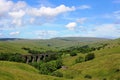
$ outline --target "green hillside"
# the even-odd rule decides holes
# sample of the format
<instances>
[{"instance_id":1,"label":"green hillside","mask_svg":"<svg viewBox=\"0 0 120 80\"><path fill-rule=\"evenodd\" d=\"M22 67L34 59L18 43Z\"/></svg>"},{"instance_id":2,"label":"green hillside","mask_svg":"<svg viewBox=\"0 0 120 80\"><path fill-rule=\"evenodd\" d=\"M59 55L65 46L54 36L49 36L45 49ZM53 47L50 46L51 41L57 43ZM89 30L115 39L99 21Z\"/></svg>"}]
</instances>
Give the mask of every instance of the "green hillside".
<instances>
[{"instance_id":1,"label":"green hillside","mask_svg":"<svg viewBox=\"0 0 120 80\"><path fill-rule=\"evenodd\" d=\"M40 74L40 71L31 66L27 64L22 63L10 62L4 61L0 61L0 80L120 80L120 39L110 40L108 40L88 42L87 41L83 42L78 41L74 40L75 41L67 40L56 39L53 39L49 40L17 40L1 41L0 44L0 53L3 52L9 52L13 53L16 52L24 54L28 54L29 53L21 48L24 47L30 48L36 50L55 50L64 49L76 46L80 46L87 45L93 47L99 47L103 45L103 44L107 44L106 46L91 52L95 54L95 58L91 60L87 61L84 61L80 63L77 63L75 62L77 58L81 57L85 58L88 53L77 53L77 55L75 56L70 56L70 54L63 54L62 57L63 64L65 68L63 68L63 67L57 70L59 73L63 74L63 77L59 78L60 77L55 77L53 76Z\"/></svg>"},{"instance_id":2,"label":"green hillside","mask_svg":"<svg viewBox=\"0 0 120 80\"><path fill-rule=\"evenodd\" d=\"M0 41L0 53L17 53L24 54L28 54L29 52L21 48L31 48L29 49L39 51L54 50L58 50L73 46L82 46L86 44L91 44L95 42L105 41L109 39L97 38L86 38L82 37L84 38L80 37L82 38L74 37L70 37L72 38L57 38L51 39L41 40L37 39L39 40L22 39L15 39L17 38L9 39L10 38L0 39L3 41ZM93 40L92 42L87 42L90 41Z\"/></svg>"},{"instance_id":3,"label":"green hillside","mask_svg":"<svg viewBox=\"0 0 120 80\"><path fill-rule=\"evenodd\" d=\"M71 58L69 56L69 59L67 58L66 57L64 61L69 60L71 61L67 63L68 62L64 62L66 66L69 66L67 67L69 68L65 69L58 70L64 74L64 77L68 79L69 78L75 80L85 80L89 79L84 77L88 75L88 77L89 75L92 80L105 80L103 79L110 80L119 80L120 78L120 54L116 53L116 54L107 55L107 54L103 56L96 57L96 58L90 61L86 62L79 63L74 65L75 64L73 64L76 58L77 57Z\"/></svg>"},{"instance_id":4,"label":"green hillside","mask_svg":"<svg viewBox=\"0 0 120 80\"><path fill-rule=\"evenodd\" d=\"M65 80L62 78L63 79L59 78L58 78L46 75L40 75L38 70L26 64L21 63L9 62L4 61L0 61L0 80Z\"/></svg>"},{"instance_id":5,"label":"green hillside","mask_svg":"<svg viewBox=\"0 0 120 80\"><path fill-rule=\"evenodd\" d=\"M64 58L63 57L64 65L68 67L67 69L60 69L59 71L63 73L64 75L64 77L73 79L74 80L89 80L87 79L96 80L120 80L120 46L119 42L120 44L120 39L115 39L117 40L109 41L108 40L109 45L107 46L103 49L94 51L93 53L95 53L95 59L85 62L74 64L75 63L75 59L80 56L85 56L84 54L80 54L79 52L78 56L72 57L69 56Z\"/></svg>"},{"instance_id":6,"label":"green hillside","mask_svg":"<svg viewBox=\"0 0 120 80\"><path fill-rule=\"evenodd\" d=\"M74 41L87 42L91 42L104 41L109 40L111 39L102 38L90 37L59 37L54 39L58 39L68 41Z\"/></svg>"}]
</instances>

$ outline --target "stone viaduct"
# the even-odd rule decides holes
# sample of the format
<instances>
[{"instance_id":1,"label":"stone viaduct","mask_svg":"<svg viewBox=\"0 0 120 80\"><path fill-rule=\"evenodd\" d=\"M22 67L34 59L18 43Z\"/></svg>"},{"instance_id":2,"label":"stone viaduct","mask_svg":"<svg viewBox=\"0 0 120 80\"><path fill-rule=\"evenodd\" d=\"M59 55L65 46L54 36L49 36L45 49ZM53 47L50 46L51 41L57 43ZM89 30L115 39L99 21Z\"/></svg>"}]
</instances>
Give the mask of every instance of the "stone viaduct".
<instances>
[{"instance_id":1,"label":"stone viaduct","mask_svg":"<svg viewBox=\"0 0 120 80\"><path fill-rule=\"evenodd\" d=\"M41 60L45 60L48 56L49 58L50 53L49 55L47 54L29 54L25 55L22 55L22 57L25 61L26 63L35 62L39 62Z\"/></svg>"}]
</instances>

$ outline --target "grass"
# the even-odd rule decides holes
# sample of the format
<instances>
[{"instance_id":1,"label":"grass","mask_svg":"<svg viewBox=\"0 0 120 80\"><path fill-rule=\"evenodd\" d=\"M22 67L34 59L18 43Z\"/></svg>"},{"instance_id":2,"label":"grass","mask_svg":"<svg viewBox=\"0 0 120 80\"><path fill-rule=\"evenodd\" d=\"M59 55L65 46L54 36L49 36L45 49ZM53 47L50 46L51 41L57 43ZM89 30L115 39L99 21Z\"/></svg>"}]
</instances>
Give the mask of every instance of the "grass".
<instances>
[{"instance_id":1,"label":"grass","mask_svg":"<svg viewBox=\"0 0 120 80\"><path fill-rule=\"evenodd\" d=\"M68 67L67 69L61 69L58 71L62 72L64 77L69 79L70 78L74 80L89 80L87 79L91 78L91 80L120 80L120 47L118 43L120 41L113 40L115 41L110 42L112 41L108 42L111 43L103 49L94 51L93 53L95 53L95 59L85 62L74 64L73 64L75 60L78 56L83 56L83 57L86 55L82 54L79 53L77 56L71 57L70 56L66 57L63 58L64 64L65 66L69 66Z\"/></svg>"},{"instance_id":2,"label":"grass","mask_svg":"<svg viewBox=\"0 0 120 80\"><path fill-rule=\"evenodd\" d=\"M108 80L119 80L120 78L120 72L116 72L117 69L120 69L120 54L113 54L109 55L105 55L100 57L98 57L90 61L85 62L76 64L68 67L69 68L65 70L63 69L59 70L64 74L64 77L66 77L66 75L69 75L69 77L73 76L71 77L75 80L87 80L84 78L86 75L90 75L92 78L92 80L103 80L101 79L106 78ZM74 62L74 59L71 59L71 61L73 60Z\"/></svg>"},{"instance_id":3,"label":"grass","mask_svg":"<svg viewBox=\"0 0 120 80\"><path fill-rule=\"evenodd\" d=\"M13 62L0 61L0 80L64 80L64 78L60 79L62 78L52 77L54 76L43 75L39 74L39 71L34 68L33 67L26 64Z\"/></svg>"},{"instance_id":4,"label":"grass","mask_svg":"<svg viewBox=\"0 0 120 80\"><path fill-rule=\"evenodd\" d=\"M67 56L63 57L63 63L64 65L69 67L70 66L74 65L75 63L75 59L79 57L79 56L84 57L86 55L79 53L78 52L77 56L71 56L67 54Z\"/></svg>"}]
</instances>

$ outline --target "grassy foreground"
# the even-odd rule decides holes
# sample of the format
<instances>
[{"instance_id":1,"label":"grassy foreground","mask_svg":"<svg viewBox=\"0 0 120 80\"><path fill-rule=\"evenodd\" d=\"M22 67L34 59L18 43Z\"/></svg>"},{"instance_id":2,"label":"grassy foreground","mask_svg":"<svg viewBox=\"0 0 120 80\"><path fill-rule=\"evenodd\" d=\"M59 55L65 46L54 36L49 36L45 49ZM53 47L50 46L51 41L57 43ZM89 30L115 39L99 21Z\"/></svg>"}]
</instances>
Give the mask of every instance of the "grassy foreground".
<instances>
[{"instance_id":1,"label":"grassy foreground","mask_svg":"<svg viewBox=\"0 0 120 80\"><path fill-rule=\"evenodd\" d=\"M63 78L61 79L62 78L57 78L52 76L44 75L39 74L39 71L31 66L30 66L26 64L13 62L1 61L0 62L0 80L65 80Z\"/></svg>"},{"instance_id":2,"label":"grassy foreground","mask_svg":"<svg viewBox=\"0 0 120 80\"><path fill-rule=\"evenodd\" d=\"M58 70L61 71L64 75L64 77L69 78L75 80L88 80L90 78L92 80L120 80L120 70L119 72L120 68L120 54L113 54L109 55L97 58L93 60L86 62L76 64L68 67L68 69L63 70L65 69ZM88 77L85 76L90 76Z\"/></svg>"}]
</instances>

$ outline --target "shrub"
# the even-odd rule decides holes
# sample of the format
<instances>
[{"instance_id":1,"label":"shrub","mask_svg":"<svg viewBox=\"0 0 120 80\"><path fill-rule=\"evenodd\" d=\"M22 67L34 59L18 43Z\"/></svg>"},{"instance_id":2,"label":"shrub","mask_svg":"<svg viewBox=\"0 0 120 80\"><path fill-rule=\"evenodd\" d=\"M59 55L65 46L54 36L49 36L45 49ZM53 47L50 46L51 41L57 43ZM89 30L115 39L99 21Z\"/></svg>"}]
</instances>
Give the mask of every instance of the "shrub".
<instances>
[{"instance_id":1,"label":"shrub","mask_svg":"<svg viewBox=\"0 0 120 80\"><path fill-rule=\"evenodd\" d=\"M11 54L9 57L9 61L22 62L23 62L23 60L20 54L16 53L17 54Z\"/></svg>"},{"instance_id":2,"label":"shrub","mask_svg":"<svg viewBox=\"0 0 120 80\"><path fill-rule=\"evenodd\" d=\"M38 69L40 69L40 65L44 64L43 63L41 60L39 63L37 62L30 63L30 65Z\"/></svg>"},{"instance_id":3,"label":"shrub","mask_svg":"<svg viewBox=\"0 0 120 80\"><path fill-rule=\"evenodd\" d=\"M93 51L93 48L91 48L87 45L83 46L78 48L81 53L87 53Z\"/></svg>"},{"instance_id":4,"label":"shrub","mask_svg":"<svg viewBox=\"0 0 120 80\"><path fill-rule=\"evenodd\" d=\"M80 56L77 58L76 57L75 63L79 63L84 62L84 58Z\"/></svg>"},{"instance_id":5,"label":"shrub","mask_svg":"<svg viewBox=\"0 0 120 80\"><path fill-rule=\"evenodd\" d=\"M0 53L0 60L11 61L19 62L23 62L23 60L21 56L21 54L15 53L17 54L7 53Z\"/></svg>"},{"instance_id":6,"label":"shrub","mask_svg":"<svg viewBox=\"0 0 120 80\"><path fill-rule=\"evenodd\" d=\"M57 71L54 72L50 75L58 77L63 77L63 74L61 72Z\"/></svg>"},{"instance_id":7,"label":"shrub","mask_svg":"<svg viewBox=\"0 0 120 80\"><path fill-rule=\"evenodd\" d=\"M61 68L62 64L62 61L60 60L55 60L57 61L52 61L45 63L41 64L40 67L40 73L43 74L48 74L46 75L50 74L60 68Z\"/></svg>"},{"instance_id":8,"label":"shrub","mask_svg":"<svg viewBox=\"0 0 120 80\"><path fill-rule=\"evenodd\" d=\"M9 55L11 54L5 53L0 53L0 60L4 60L8 61L9 59Z\"/></svg>"},{"instance_id":9,"label":"shrub","mask_svg":"<svg viewBox=\"0 0 120 80\"><path fill-rule=\"evenodd\" d=\"M108 80L105 78L103 78L103 80Z\"/></svg>"},{"instance_id":10,"label":"shrub","mask_svg":"<svg viewBox=\"0 0 120 80\"><path fill-rule=\"evenodd\" d=\"M83 77L85 78L92 79L92 76L88 74L87 74Z\"/></svg>"},{"instance_id":11,"label":"shrub","mask_svg":"<svg viewBox=\"0 0 120 80\"><path fill-rule=\"evenodd\" d=\"M76 56L78 54L75 52L70 52L70 56Z\"/></svg>"},{"instance_id":12,"label":"shrub","mask_svg":"<svg viewBox=\"0 0 120 80\"><path fill-rule=\"evenodd\" d=\"M61 59L57 59L59 60L56 60L56 68L58 69L62 67L60 66L63 66L62 60Z\"/></svg>"},{"instance_id":13,"label":"shrub","mask_svg":"<svg viewBox=\"0 0 120 80\"><path fill-rule=\"evenodd\" d=\"M40 73L42 74L46 74L47 75L51 73L56 70L57 70L56 66L55 61L50 61L52 62L43 63L40 67Z\"/></svg>"},{"instance_id":14,"label":"shrub","mask_svg":"<svg viewBox=\"0 0 120 80\"><path fill-rule=\"evenodd\" d=\"M56 53L48 53L49 55L50 56L46 57L45 62L47 62L52 60L56 60L61 57L60 56L60 55Z\"/></svg>"},{"instance_id":15,"label":"shrub","mask_svg":"<svg viewBox=\"0 0 120 80\"><path fill-rule=\"evenodd\" d=\"M94 59L95 57L94 53L90 53L85 56L85 61L88 61Z\"/></svg>"},{"instance_id":16,"label":"shrub","mask_svg":"<svg viewBox=\"0 0 120 80\"><path fill-rule=\"evenodd\" d=\"M116 69L115 72L120 72L120 69Z\"/></svg>"},{"instance_id":17,"label":"shrub","mask_svg":"<svg viewBox=\"0 0 120 80\"><path fill-rule=\"evenodd\" d=\"M48 47L52 46L50 45L52 44L47 44Z\"/></svg>"}]
</instances>

